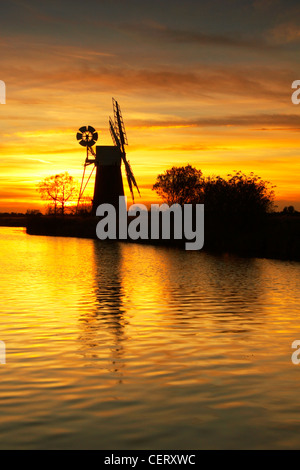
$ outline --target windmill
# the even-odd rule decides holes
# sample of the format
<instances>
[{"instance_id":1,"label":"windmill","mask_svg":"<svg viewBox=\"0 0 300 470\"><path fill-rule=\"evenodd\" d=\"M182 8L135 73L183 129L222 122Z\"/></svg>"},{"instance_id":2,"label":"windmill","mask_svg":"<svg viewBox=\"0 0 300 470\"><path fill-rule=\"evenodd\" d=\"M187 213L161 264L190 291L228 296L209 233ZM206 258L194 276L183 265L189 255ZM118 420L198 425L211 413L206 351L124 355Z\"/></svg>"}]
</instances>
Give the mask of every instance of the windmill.
<instances>
[{"instance_id":1,"label":"windmill","mask_svg":"<svg viewBox=\"0 0 300 470\"><path fill-rule=\"evenodd\" d=\"M140 192L129 162L126 158L125 146L128 142L120 107L117 101L113 97L113 104L114 120L109 117L109 126L114 146L96 146L96 153L93 148L98 139L98 134L92 126L81 127L77 133L77 139L81 145L87 148L87 153L78 201L77 208L89 181L96 167L96 172L93 202L93 212L95 215L97 207L101 204L106 203L112 204L118 209L119 197L124 195L124 190L121 169L121 162L123 161L125 168L128 184L131 194L133 202L134 198L133 188L135 187L140 195ZM93 165L92 170L86 182L85 181L86 166Z\"/></svg>"}]
</instances>

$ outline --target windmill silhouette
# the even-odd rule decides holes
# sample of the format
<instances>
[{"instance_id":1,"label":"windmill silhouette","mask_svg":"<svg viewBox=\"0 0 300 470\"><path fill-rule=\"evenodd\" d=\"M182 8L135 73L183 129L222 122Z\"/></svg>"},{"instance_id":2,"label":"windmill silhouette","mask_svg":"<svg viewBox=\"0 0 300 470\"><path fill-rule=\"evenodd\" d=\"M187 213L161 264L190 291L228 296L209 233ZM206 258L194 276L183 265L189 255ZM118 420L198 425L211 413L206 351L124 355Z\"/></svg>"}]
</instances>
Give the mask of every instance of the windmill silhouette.
<instances>
[{"instance_id":1,"label":"windmill silhouette","mask_svg":"<svg viewBox=\"0 0 300 470\"><path fill-rule=\"evenodd\" d=\"M121 168L121 164L123 160L125 168L127 180L132 199L134 203L134 187L140 193L139 189L132 171L129 161L127 161L125 147L128 143L123 119L120 107L117 101L113 98L113 105L114 119L109 118L109 126L114 146L105 146L97 145L95 152L93 148L98 139L98 134L92 126L84 126L80 128L77 134L77 139L81 145L86 147L87 152L79 195L77 208L89 181L96 168L96 172L93 201L93 214L95 214L98 206L105 203L112 204L117 210L119 203L119 197L124 195L124 189ZM85 182L86 167L93 164L92 171Z\"/></svg>"}]
</instances>

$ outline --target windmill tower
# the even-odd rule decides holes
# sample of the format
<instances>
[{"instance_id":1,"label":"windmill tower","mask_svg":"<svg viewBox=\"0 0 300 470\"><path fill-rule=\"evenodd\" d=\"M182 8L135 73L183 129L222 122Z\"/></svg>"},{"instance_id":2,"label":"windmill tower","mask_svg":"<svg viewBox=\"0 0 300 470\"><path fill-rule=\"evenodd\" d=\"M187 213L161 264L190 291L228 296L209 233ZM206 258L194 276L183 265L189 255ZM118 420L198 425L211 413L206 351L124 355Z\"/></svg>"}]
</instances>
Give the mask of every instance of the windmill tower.
<instances>
[{"instance_id":1,"label":"windmill tower","mask_svg":"<svg viewBox=\"0 0 300 470\"><path fill-rule=\"evenodd\" d=\"M119 197L124 195L124 189L122 177L121 166L122 160L124 164L129 188L131 193L132 199L134 201L133 186L140 193L129 162L126 158L125 146L128 142L120 107L117 101L113 97L113 105L114 119L109 118L109 126L114 145L112 146L96 146L96 151L92 148L98 139L98 135L94 128L90 126L80 128L77 134L77 138L80 144L87 147L87 154L78 202L78 205L85 189L95 169L96 169L93 203L93 214L95 214L98 206L105 203L112 204L117 210L119 206ZM86 183L84 185L86 167L90 165L94 165Z\"/></svg>"}]
</instances>

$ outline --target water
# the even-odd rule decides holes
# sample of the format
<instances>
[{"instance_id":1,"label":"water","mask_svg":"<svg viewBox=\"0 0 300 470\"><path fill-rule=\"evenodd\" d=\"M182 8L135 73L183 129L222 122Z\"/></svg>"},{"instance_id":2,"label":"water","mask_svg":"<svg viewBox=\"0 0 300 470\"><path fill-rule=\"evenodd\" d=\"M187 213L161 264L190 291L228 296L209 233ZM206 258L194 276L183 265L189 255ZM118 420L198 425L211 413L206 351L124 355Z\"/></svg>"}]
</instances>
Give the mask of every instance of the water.
<instances>
[{"instance_id":1,"label":"water","mask_svg":"<svg viewBox=\"0 0 300 470\"><path fill-rule=\"evenodd\" d=\"M197 449L300 448L300 366L293 365L291 359L293 341L300 338L300 263L210 255L200 252L188 252L167 248L103 242L88 240L27 236L22 229L0 228L0 286L1 290L0 339L6 343L6 364L0 365L0 448L5 449Z\"/></svg>"}]
</instances>

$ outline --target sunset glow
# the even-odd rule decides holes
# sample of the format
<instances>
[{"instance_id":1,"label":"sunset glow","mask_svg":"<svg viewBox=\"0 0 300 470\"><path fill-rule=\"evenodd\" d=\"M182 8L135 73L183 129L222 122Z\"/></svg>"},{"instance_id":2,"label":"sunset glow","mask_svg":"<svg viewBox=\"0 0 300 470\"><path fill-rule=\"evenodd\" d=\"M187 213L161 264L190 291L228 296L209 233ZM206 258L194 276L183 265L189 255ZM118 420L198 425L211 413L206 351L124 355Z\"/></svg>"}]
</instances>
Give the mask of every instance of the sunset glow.
<instances>
[{"instance_id":1,"label":"sunset glow","mask_svg":"<svg viewBox=\"0 0 300 470\"><path fill-rule=\"evenodd\" d=\"M11 0L1 3L0 16L0 400L0 450L98 450L101 465L119 465L140 470L146 465L202 465L204 450L300 450L300 322L300 62L300 0Z\"/></svg>"},{"instance_id":2,"label":"sunset glow","mask_svg":"<svg viewBox=\"0 0 300 470\"><path fill-rule=\"evenodd\" d=\"M162 3L155 0L140 10L137 2L101 1L93 6L93 15L79 7L79 2L53 2L44 6L38 2L12 1L1 15L1 77L7 87L7 103L0 107L1 130L0 195L0 211L24 211L31 208L44 208L35 186L43 177L66 171L80 181L86 152L77 145L75 134L81 125L92 125L100 132L99 144L112 145L107 119L112 113L111 97L115 97L121 104L129 142L127 154L143 197L136 202L149 203L158 199L151 189L158 174L174 165L191 164L202 170L205 176L216 174L225 176L237 169L247 173L252 171L275 185L278 208L291 204L300 209L299 170L299 151L300 109L291 102L292 82L300 77L298 61L299 29L294 19L299 8L296 2L288 1L289 7L284 11L280 1L267 1L232 2L232 14L223 16L225 5L219 0L209 2L176 1ZM14 25L6 23L6 15L14 15ZM73 14L69 18L69 8L71 4ZM125 182L126 194L130 195Z\"/></svg>"}]
</instances>

